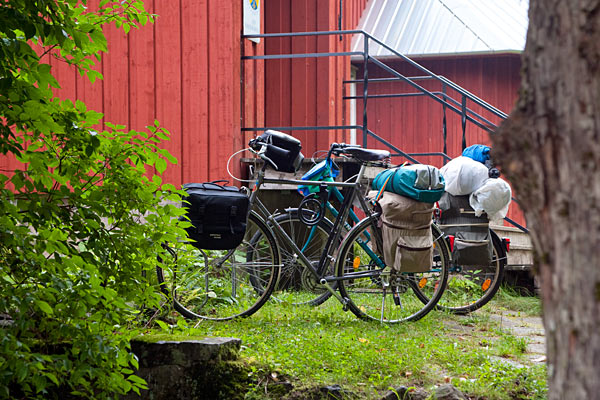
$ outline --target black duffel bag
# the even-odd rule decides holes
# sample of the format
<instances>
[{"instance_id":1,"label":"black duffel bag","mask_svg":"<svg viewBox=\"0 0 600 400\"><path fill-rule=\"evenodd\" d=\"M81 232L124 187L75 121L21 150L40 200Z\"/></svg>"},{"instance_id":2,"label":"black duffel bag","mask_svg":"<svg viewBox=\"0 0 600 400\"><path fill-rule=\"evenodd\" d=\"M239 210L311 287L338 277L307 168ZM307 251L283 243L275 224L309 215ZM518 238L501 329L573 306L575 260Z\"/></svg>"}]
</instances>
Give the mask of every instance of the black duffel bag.
<instances>
[{"instance_id":1,"label":"black duffel bag","mask_svg":"<svg viewBox=\"0 0 600 400\"><path fill-rule=\"evenodd\" d=\"M186 230L195 247L210 250L223 250L235 248L243 241L246 229L249 200L247 195L234 186L223 186L218 183L227 181L216 181L207 183L189 183L182 186L187 192L187 196L184 200L183 206L187 209L187 216L193 225Z\"/></svg>"},{"instance_id":2,"label":"black duffel bag","mask_svg":"<svg viewBox=\"0 0 600 400\"><path fill-rule=\"evenodd\" d=\"M297 139L285 133L273 130L267 130L267 131L249 142L250 147L259 153L261 157L269 162L273 167L282 172L294 173L300 168L304 157L301 151L301 142Z\"/></svg>"}]
</instances>

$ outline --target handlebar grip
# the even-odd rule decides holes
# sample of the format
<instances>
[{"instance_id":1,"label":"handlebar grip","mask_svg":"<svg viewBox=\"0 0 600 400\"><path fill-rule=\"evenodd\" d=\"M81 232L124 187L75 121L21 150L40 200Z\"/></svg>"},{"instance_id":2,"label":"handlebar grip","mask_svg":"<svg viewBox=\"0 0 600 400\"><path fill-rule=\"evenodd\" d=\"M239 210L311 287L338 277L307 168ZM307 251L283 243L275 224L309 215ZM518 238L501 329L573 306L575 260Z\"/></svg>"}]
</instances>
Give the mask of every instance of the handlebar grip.
<instances>
[{"instance_id":1,"label":"handlebar grip","mask_svg":"<svg viewBox=\"0 0 600 400\"><path fill-rule=\"evenodd\" d=\"M249 147L256 151L260 150L260 149L264 143L265 144L267 143L259 139L261 138L259 137L252 139L248 142Z\"/></svg>"}]
</instances>

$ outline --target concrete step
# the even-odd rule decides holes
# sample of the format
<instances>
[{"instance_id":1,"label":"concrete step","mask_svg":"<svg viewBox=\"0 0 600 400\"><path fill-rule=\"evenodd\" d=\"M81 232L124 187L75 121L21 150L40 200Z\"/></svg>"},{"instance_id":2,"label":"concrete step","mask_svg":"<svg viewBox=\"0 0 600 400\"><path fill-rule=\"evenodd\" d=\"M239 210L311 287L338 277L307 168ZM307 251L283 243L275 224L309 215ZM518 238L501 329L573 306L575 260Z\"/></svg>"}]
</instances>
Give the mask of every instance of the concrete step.
<instances>
[{"instance_id":1,"label":"concrete step","mask_svg":"<svg viewBox=\"0 0 600 400\"><path fill-rule=\"evenodd\" d=\"M234 338L209 338L194 340L153 341L148 338L141 337L131 342L132 350L139 360L139 370L135 373L147 381L148 390L141 390L141 397L132 392L124 398L127 400L140 398L158 400L178 399L182 400L205 399L243 399L244 393L248 390L250 370L245 364L239 361L238 356L242 340Z\"/></svg>"}]
</instances>

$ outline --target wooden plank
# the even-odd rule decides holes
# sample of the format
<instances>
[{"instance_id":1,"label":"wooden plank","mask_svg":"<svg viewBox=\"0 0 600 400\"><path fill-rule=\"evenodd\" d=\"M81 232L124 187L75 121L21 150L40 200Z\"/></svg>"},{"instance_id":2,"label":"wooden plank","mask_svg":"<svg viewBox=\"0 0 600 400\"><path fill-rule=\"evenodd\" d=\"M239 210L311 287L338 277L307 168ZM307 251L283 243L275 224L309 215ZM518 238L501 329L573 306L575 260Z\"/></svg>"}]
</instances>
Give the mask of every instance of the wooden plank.
<instances>
[{"instance_id":1,"label":"wooden plank","mask_svg":"<svg viewBox=\"0 0 600 400\"><path fill-rule=\"evenodd\" d=\"M291 89L289 100L291 103L291 126L297 127L308 126L311 122L307 115L312 102L308 95L308 88L312 83L308 73L307 65L310 59L304 59L300 58L291 60ZM291 32L304 32L310 30L311 17L308 13L309 3L311 6L314 0L309 1L293 2L291 12L293 16L291 19ZM303 150L309 155L313 153L307 151L314 147L315 135L315 131L293 131L292 134L302 142ZM296 37L291 39L291 53L307 53L310 51L308 47L308 39L305 37Z\"/></svg>"},{"instance_id":2,"label":"wooden plank","mask_svg":"<svg viewBox=\"0 0 600 400\"><path fill-rule=\"evenodd\" d=\"M292 91L291 82L294 78L291 74L292 61L288 59L286 60L281 60L280 68L281 77L278 97L281 109L280 114L279 125L286 126L291 125L292 119L292 112L293 97L289 95ZM292 24L292 9L290 0L283 0L280 11L281 18L278 32L291 32ZM279 54L289 54L292 50L292 38L282 38L280 42Z\"/></svg>"},{"instance_id":3,"label":"wooden plank","mask_svg":"<svg viewBox=\"0 0 600 400\"><path fill-rule=\"evenodd\" d=\"M317 123L322 126L334 125L333 117L334 109L333 105L335 101L334 96L335 73L334 64L332 58L318 58L316 61L316 85ZM318 9L317 13L316 30L321 31L331 30L335 25L335 4L330 0L328 1L314 1ZM335 133L331 131L321 131L318 136L316 142L313 146L313 150L327 149L333 140ZM333 36L321 36L317 38L317 52L331 52L335 45Z\"/></svg>"},{"instance_id":4,"label":"wooden plank","mask_svg":"<svg viewBox=\"0 0 600 400\"><path fill-rule=\"evenodd\" d=\"M155 94L155 51L154 32L155 28L153 24L148 24L138 29L132 30L129 35L129 91L128 95L129 109L129 128L136 130L145 130L145 127L153 124L156 117ZM146 0L145 3L146 10L152 14L154 11L154 0Z\"/></svg>"},{"instance_id":5,"label":"wooden plank","mask_svg":"<svg viewBox=\"0 0 600 400\"><path fill-rule=\"evenodd\" d=\"M242 142L241 129L241 88L240 82L241 70L240 56L242 51L241 46L240 32L242 31L242 23L243 19L242 10L243 4L240 2L234 2L230 26L235 27L231 31L231 39L233 50L230 54L233 71L233 77L231 81L233 84L233 88L231 100L233 109L232 130L233 141L232 146L229 150L227 159L223 160L224 166L232 153L242 149L247 144ZM234 175L239 177L239 172L241 165L239 161L232 164Z\"/></svg>"},{"instance_id":6,"label":"wooden plank","mask_svg":"<svg viewBox=\"0 0 600 400\"><path fill-rule=\"evenodd\" d=\"M203 182L209 179L209 165L211 161L209 149L209 107L208 96L209 86L208 51L208 29L209 25L208 0L182 0L182 83L182 107L183 117L181 166L183 182Z\"/></svg>"},{"instance_id":7,"label":"wooden plank","mask_svg":"<svg viewBox=\"0 0 600 400\"><path fill-rule=\"evenodd\" d=\"M159 15L155 24L155 84L156 118L160 121L161 125L171 132L171 141L163 143L163 147L179 160L182 154L181 146L182 140L181 83L181 6L180 1L155 1L155 13ZM163 175L163 181L176 184L182 183L182 176L181 165L169 167Z\"/></svg>"},{"instance_id":8,"label":"wooden plank","mask_svg":"<svg viewBox=\"0 0 600 400\"><path fill-rule=\"evenodd\" d=\"M54 94L62 100L69 99L73 101L75 100L77 91L76 88L76 77L77 73L76 70L65 62L55 57L51 57L52 73L60 85L60 88L54 90ZM56 54L54 51L49 54Z\"/></svg>"},{"instance_id":9,"label":"wooden plank","mask_svg":"<svg viewBox=\"0 0 600 400\"><path fill-rule=\"evenodd\" d=\"M108 44L108 52L103 58L104 86L104 99L105 121L117 124L129 125L129 52L127 35L120 29L111 24L105 26L104 30Z\"/></svg>"},{"instance_id":10,"label":"wooden plank","mask_svg":"<svg viewBox=\"0 0 600 400\"><path fill-rule=\"evenodd\" d=\"M269 78L265 80L265 125L270 126L274 126L278 125L281 118L281 102L279 98L282 76L282 62L279 60L267 60L264 65L265 73ZM264 11L265 16L264 21L264 33L274 33L279 32L280 28L281 14L281 1L270 1L266 0ZM281 47L282 38L265 38L264 43L265 54L279 54Z\"/></svg>"},{"instance_id":11,"label":"wooden plank","mask_svg":"<svg viewBox=\"0 0 600 400\"><path fill-rule=\"evenodd\" d=\"M209 54L208 59L208 69L210 76L208 95L209 95L209 149L210 153L209 174L209 180L229 178L226 172L226 163L231 154L234 140L234 136L238 136L240 115L239 107L235 107L234 103L239 104L239 57L240 53L238 31L223 28L234 26L239 22L234 19L236 5L226 2L221 3L208 2L208 15L210 23L208 37Z\"/></svg>"},{"instance_id":12,"label":"wooden plank","mask_svg":"<svg viewBox=\"0 0 600 400\"><path fill-rule=\"evenodd\" d=\"M93 110L97 112L104 113L104 80L100 79L96 79L94 83L91 83L87 76L82 76L78 73L76 73L76 84L77 90L76 97L85 103L88 110ZM92 12L98 9L99 0L90 0L87 5L89 10ZM103 61L94 59L95 63L94 70L103 74ZM99 130L103 129L104 118L103 117L95 128ZM101 53L101 57L105 57L107 53Z\"/></svg>"},{"instance_id":13,"label":"wooden plank","mask_svg":"<svg viewBox=\"0 0 600 400\"><path fill-rule=\"evenodd\" d=\"M265 92L265 81L264 77L265 71L265 61L261 60L246 60L242 65L244 78L242 112L242 127L251 127L264 126L265 122L265 108L264 104ZM265 42L273 43L273 39L263 39L258 43L248 40L243 41L245 56L264 55ZM249 140L257 134L248 132L242 135L242 146L246 147ZM261 32L264 31L265 9L264 1L258 3L261 8Z\"/></svg>"}]
</instances>

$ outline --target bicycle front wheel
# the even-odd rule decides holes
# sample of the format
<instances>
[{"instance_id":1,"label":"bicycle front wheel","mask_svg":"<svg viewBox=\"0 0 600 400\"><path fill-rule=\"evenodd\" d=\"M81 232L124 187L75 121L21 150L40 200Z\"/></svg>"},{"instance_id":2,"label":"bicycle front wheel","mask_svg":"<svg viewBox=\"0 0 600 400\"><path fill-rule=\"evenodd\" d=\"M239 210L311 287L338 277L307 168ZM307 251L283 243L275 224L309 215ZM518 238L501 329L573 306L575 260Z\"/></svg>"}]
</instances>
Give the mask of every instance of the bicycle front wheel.
<instances>
[{"instance_id":1,"label":"bicycle front wheel","mask_svg":"<svg viewBox=\"0 0 600 400\"><path fill-rule=\"evenodd\" d=\"M339 280L339 288L341 295L347 302L349 309L360 318L388 323L395 323L418 320L432 310L443 294L448 276L449 263L449 250L441 232L436 225L432 225L433 244L433 264L427 272L417 273L399 273L390 268L386 268L381 250L382 240L376 217L368 217L353 228L344 241L336 269L336 276ZM425 292L429 295L428 301L423 303L417 294Z\"/></svg>"},{"instance_id":2,"label":"bicycle front wheel","mask_svg":"<svg viewBox=\"0 0 600 400\"><path fill-rule=\"evenodd\" d=\"M493 247L492 259L489 265L473 266L463 266L453 263L450 268L450 273L446 290L438 305L442 309L458 314L464 314L472 312L482 307L492 299L501 285L504 273L504 269L507 261L505 248L501 240L494 231L490 230Z\"/></svg>"},{"instance_id":3,"label":"bicycle front wheel","mask_svg":"<svg viewBox=\"0 0 600 400\"><path fill-rule=\"evenodd\" d=\"M158 280L162 291L172 297L175 309L187 318L194 319L199 318L215 320L228 320L233 318L252 315L267 301L277 282L280 267L279 253L275 239L263 221L252 212L248 217L246 234L243 241L237 248L228 250L200 250L187 243L179 243L166 247L168 256L164 257L161 267L157 267ZM259 240L251 240L258 235Z\"/></svg>"}]
</instances>

